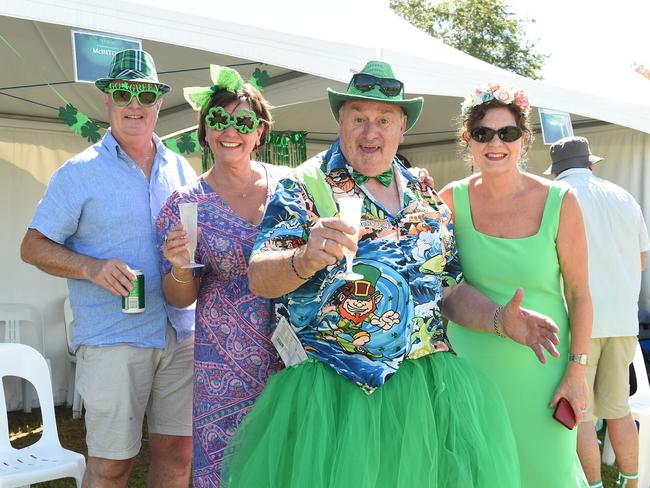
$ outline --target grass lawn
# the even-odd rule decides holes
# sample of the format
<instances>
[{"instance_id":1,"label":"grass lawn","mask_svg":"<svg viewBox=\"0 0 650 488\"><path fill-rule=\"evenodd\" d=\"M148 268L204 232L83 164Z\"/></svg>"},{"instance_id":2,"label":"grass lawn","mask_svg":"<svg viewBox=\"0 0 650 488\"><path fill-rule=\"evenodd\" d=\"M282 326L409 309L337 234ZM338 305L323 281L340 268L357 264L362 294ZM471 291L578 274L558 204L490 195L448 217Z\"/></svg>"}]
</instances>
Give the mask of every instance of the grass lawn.
<instances>
[{"instance_id":1,"label":"grass lawn","mask_svg":"<svg viewBox=\"0 0 650 488\"><path fill-rule=\"evenodd\" d=\"M34 443L40 438L42 427L40 409L33 409L31 413L15 412L9 412L9 427L10 437L13 448L20 448ZM73 420L71 407L56 407L57 426L61 443L67 449L82 453L86 456L87 452L85 440L85 429L83 420ZM136 464L131 475L128 486L135 488L146 487L147 471L150 458L149 446L145 432L143 436L142 448L136 460ZM32 488L76 488L73 477L61 480L32 484Z\"/></svg>"},{"instance_id":2,"label":"grass lawn","mask_svg":"<svg viewBox=\"0 0 650 488\"><path fill-rule=\"evenodd\" d=\"M9 412L9 428L12 444L16 449L32 444L40 437L41 425L40 409L33 409L32 413L14 412ZM58 430L61 443L66 448L86 455L85 432L83 420L73 420L71 408L63 407L56 407L56 413ZM149 446L145 430L143 434L142 449L137 458L136 465L132 473L129 483L129 487L134 488L146 487L147 470L150 457ZM616 468L611 466L603 465L602 473L605 488L614 488L617 474ZM33 484L34 488L46 487L57 488L75 488L75 482L72 478L62 480ZM604 429L598 434L601 441L604 435Z\"/></svg>"}]
</instances>

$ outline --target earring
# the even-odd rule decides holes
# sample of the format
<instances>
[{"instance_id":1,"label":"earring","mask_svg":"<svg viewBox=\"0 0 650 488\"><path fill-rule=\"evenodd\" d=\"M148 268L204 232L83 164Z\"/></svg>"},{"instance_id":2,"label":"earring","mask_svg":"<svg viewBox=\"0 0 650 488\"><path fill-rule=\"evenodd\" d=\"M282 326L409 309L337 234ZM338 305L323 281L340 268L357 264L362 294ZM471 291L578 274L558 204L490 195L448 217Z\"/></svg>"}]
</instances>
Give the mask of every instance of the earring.
<instances>
[{"instance_id":1,"label":"earring","mask_svg":"<svg viewBox=\"0 0 650 488\"><path fill-rule=\"evenodd\" d=\"M213 166L214 166L214 155L208 145L206 144L207 145L203 148L202 159L202 166L203 172L205 172Z\"/></svg>"}]
</instances>

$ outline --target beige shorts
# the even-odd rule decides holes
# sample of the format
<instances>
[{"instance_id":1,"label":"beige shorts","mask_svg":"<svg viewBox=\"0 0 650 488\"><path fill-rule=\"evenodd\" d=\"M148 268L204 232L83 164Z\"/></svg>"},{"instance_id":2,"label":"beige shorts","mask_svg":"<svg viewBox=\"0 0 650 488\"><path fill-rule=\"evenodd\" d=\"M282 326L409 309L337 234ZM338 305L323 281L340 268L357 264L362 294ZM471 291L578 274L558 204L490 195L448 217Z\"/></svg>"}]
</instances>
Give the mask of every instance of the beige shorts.
<instances>
[{"instance_id":1,"label":"beige shorts","mask_svg":"<svg viewBox=\"0 0 650 488\"><path fill-rule=\"evenodd\" d=\"M179 344L175 342L176 332L168 324L166 349L142 348L126 345L99 347L81 346L77 352L76 380L85 408L86 439L89 456L117 460L130 459L137 455L141 446L143 417L147 414L148 433L182 436L191 436L192 426L193 342L192 337Z\"/></svg>"},{"instance_id":2,"label":"beige shorts","mask_svg":"<svg viewBox=\"0 0 650 488\"><path fill-rule=\"evenodd\" d=\"M616 337L591 339L586 372L586 378L590 393L589 407L584 419L586 421L601 417L605 419L618 419L624 417L630 412L629 403L629 367L634 357L637 341L636 336L626 336L624 337Z\"/></svg>"}]
</instances>

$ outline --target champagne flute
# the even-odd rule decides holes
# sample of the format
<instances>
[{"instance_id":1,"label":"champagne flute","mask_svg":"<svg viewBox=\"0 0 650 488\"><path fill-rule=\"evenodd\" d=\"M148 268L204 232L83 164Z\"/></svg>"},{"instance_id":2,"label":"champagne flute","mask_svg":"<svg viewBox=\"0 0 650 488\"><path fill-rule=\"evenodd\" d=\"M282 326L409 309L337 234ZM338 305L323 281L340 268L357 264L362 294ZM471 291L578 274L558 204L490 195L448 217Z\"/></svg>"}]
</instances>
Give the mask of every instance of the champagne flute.
<instances>
[{"instance_id":1,"label":"champagne flute","mask_svg":"<svg viewBox=\"0 0 650 488\"><path fill-rule=\"evenodd\" d=\"M360 224L363 202L363 198L351 197L345 197L338 200L339 208L339 217L347 224L356 228L353 237L357 241ZM346 271L339 273L336 278L351 281L363 279L363 275L353 271L353 260L356 253L344 246L343 250L346 261Z\"/></svg>"},{"instance_id":2,"label":"champagne flute","mask_svg":"<svg viewBox=\"0 0 650 488\"><path fill-rule=\"evenodd\" d=\"M197 215L198 207L197 203L191 202L184 203L179 203L178 206L180 215L180 219L187 236L188 244L188 249L190 257L190 262L181 268L194 268L203 267L204 265L195 262L195 254L197 246Z\"/></svg>"}]
</instances>

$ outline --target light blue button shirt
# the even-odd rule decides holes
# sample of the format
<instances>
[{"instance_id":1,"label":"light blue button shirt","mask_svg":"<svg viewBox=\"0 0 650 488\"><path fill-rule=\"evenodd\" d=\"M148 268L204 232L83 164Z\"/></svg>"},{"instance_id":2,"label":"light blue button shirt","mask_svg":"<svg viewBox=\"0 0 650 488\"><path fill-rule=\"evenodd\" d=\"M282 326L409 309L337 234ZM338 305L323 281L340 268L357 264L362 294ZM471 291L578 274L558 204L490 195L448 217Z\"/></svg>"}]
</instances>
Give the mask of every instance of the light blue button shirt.
<instances>
[{"instance_id":1,"label":"light blue button shirt","mask_svg":"<svg viewBox=\"0 0 650 488\"><path fill-rule=\"evenodd\" d=\"M192 335L194 326L194 308L176 309L165 303L161 287L159 243L154 223L162 205L173 191L196 179L196 174L187 161L164 146L158 137L154 135L157 150L149 182L142 171L120 147L109 129L102 140L68 161L53 174L43 199L39 203L30 226L54 241L77 253L100 259L118 258L132 268L141 270L145 277L145 312L136 314L126 314L121 311L121 298L113 295L101 287L87 280L68 280L71 305L75 319L72 343L76 349L79 345L102 346L116 344L128 344L140 347L164 348L168 316L176 332L177 340L181 342Z\"/></svg>"}]
</instances>

